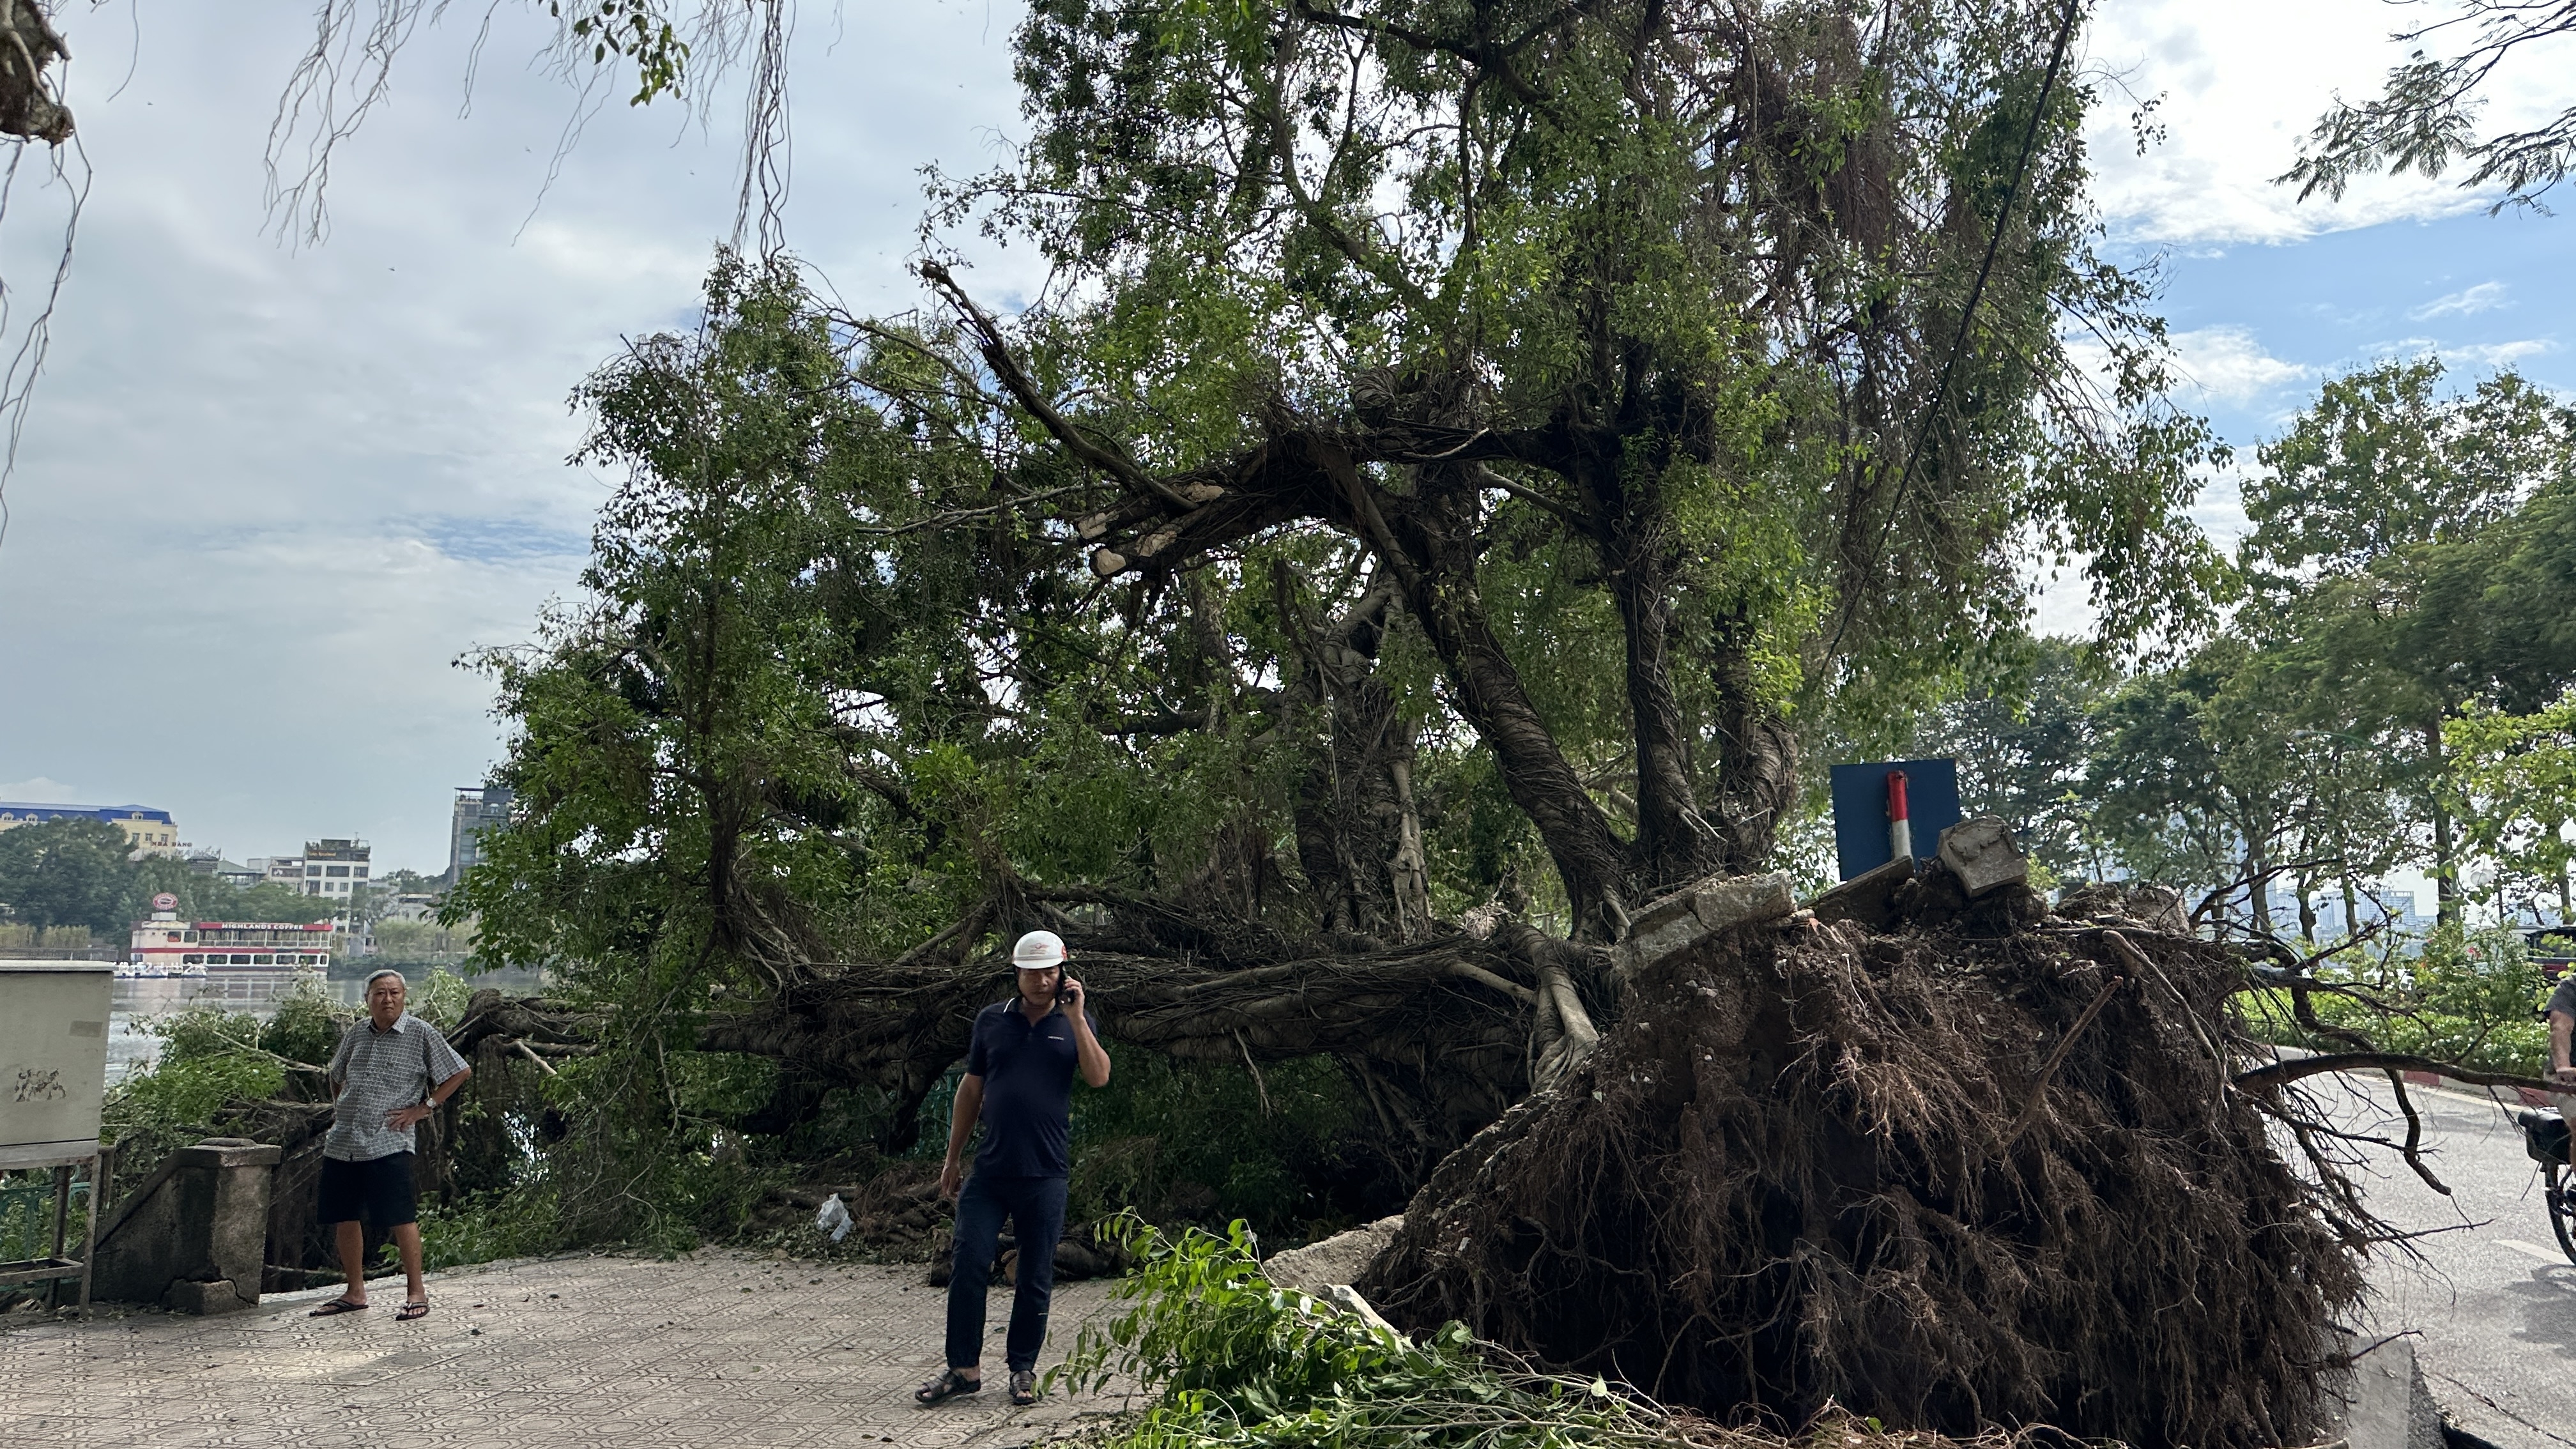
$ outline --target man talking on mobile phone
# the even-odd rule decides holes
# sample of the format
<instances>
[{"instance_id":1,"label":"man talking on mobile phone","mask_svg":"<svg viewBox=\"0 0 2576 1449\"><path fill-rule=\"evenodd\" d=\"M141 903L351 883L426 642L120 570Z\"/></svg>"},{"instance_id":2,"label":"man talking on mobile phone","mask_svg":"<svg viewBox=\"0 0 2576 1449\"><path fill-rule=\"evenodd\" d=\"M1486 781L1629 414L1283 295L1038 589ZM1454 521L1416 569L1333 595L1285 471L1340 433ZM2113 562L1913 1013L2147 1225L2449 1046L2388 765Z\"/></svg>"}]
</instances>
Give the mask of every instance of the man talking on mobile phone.
<instances>
[{"instance_id":1,"label":"man talking on mobile phone","mask_svg":"<svg viewBox=\"0 0 2576 1449\"><path fill-rule=\"evenodd\" d=\"M957 1201L946 1325L946 1369L915 1393L924 1407L982 1389L979 1360L985 1326L988 1279L1004 1217L1011 1219L1019 1250L1014 1299L1005 1346L1011 1403L1024 1406L1036 1402L1036 1361L1044 1343L1054 1271L1053 1249L1062 1232L1069 1167L1070 1084L1077 1074L1093 1089L1107 1086L1111 1064L1085 1008L1082 982L1065 974L1070 952L1056 933L1040 930L1022 936L1013 949L1017 996L984 1008L975 1019L965 1070L955 1097L940 1194ZM963 1149L979 1120L986 1132L970 1178L965 1175Z\"/></svg>"}]
</instances>

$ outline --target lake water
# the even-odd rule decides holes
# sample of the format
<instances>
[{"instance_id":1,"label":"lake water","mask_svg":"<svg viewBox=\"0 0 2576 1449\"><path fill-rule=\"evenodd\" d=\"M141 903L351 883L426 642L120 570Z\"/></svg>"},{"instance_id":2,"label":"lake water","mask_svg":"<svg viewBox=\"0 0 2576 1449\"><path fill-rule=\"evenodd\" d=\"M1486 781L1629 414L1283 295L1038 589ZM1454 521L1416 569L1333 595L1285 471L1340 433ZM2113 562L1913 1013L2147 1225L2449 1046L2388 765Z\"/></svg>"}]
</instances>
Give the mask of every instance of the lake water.
<instances>
[{"instance_id":1,"label":"lake water","mask_svg":"<svg viewBox=\"0 0 2576 1449\"><path fill-rule=\"evenodd\" d=\"M279 999L290 993L303 973L244 973L218 978L127 978L115 980L110 1024L107 1079L110 1086L156 1059L163 1041L151 1028L159 1018L184 1010L207 1006L268 1016ZM362 1000L362 981L324 981L319 984L334 1000L353 1008Z\"/></svg>"},{"instance_id":2,"label":"lake water","mask_svg":"<svg viewBox=\"0 0 2576 1449\"><path fill-rule=\"evenodd\" d=\"M150 1029L158 1018L180 1011L206 1006L269 1017L277 1001L313 976L303 972L234 971L212 978L124 978L115 980L110 1027L107 1079L110 1086L156 1059L163 1040ZM510 967L468 978L472 988L493 987L512 994L531 994L543 990L543 977L532 969ZM318 983L330 998L354 1011L363 1005L363 980L326 980Z\"/></svg>"}]
</instances>

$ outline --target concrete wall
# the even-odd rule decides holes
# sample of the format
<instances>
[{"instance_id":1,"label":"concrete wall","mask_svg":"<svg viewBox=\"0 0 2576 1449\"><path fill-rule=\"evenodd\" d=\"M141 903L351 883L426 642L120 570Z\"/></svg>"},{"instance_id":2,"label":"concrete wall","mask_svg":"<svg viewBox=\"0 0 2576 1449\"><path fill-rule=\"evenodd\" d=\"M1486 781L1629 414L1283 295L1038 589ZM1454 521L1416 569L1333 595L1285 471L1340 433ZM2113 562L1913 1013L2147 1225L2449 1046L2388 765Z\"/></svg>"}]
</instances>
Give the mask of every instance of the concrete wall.
<instances>
[{"instance_id":1,"label":"concrete wall","mask_svg":"<svg viewBox=\"0 0 2576 1449\"><path fill-rule=\"evenodd\" d=\"M143 1187L104 1221L96 1252L92 1294L95 1299L154 1304L191 1313L220 1313L255 1307L259 1300L267 1235L272 1173L281 1156L280 1148L236 1139L214 1139L176 1151Z\"/></svg>"}]
</instances>

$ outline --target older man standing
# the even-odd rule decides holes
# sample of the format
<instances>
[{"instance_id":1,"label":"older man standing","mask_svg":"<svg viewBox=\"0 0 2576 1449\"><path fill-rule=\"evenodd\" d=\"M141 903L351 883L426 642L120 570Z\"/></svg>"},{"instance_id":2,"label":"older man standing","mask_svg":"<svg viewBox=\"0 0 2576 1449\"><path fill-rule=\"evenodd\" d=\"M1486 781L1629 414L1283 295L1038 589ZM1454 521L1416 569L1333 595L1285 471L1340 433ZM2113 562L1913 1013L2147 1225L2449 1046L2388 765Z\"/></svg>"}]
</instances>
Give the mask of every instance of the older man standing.
<instances>
[{"instance_id":1,"label":"older man standing","mask_svg":"<svg viewBox=\"0 0 2576 1449\"><path fill-rule=\"evenodd\" d=\"M1016 999L987 1006L977 1015L954 1109L940 1192L958 1200L947 1308L946 1369L914 1395L925 1406L979 1390L988 1276L1005 1216L1014 1224L1019 1253L1013 1306L1005 1346L1010 1401L1021 1406L1036 1401L1036 1361L1045 1338L1052 1284L1054 1247L1062 1229L1067 1197L1070 1089L1076 1075L1094 1089L1107 1086L1112 1065L1086 1012L1082 983L1064 971L1070 953L1055 932L1032 931L1014 946ZM986 1134L970 1180L964 1177L963 1148L979 1120Z\"/></svg>"},{"instance_id":2,"label":"older man standing","mask_svg":"<svg viewBox=\"0 0 2576 1449\"><path fill-rule=\"evenodd\" d=\"M405 1011L407 984L400 972L384 969L366 981L367 1017L346 1031L327 1069L335 1096L335 1120L325 1140L317 1218L335 1226L337 1250L348 1280L344 1295L311 1311L313 1317L331 1316L367 1308L362 1217L387 1231L396 1243L408 1292L397 1321L413 1321L428 1314L413 1173L415 1129L470 1078L470 1068L436 1028Z\"/></svg>"}]
</instances>

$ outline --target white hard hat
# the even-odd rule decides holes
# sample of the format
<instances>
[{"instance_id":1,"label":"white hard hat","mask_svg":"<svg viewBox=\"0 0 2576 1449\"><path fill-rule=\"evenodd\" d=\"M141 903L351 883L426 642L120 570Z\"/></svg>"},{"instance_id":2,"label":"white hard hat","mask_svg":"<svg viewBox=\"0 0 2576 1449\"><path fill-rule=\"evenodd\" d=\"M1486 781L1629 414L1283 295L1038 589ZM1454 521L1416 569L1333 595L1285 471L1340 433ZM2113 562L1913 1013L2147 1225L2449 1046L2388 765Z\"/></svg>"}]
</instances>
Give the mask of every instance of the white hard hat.
<instances>
[{"instance_id":1,"label":"white hard hat","mask_svg":"<svg viewBox=\"0 0 2576 1449\"><path fill-rule=\"evenodd\" d=\"M1037 970L1060 966L1070 955L1062 938L1052 931L1036 930L1022 935L1014 946L1012 956L1015 968Z\"/></svg>"}]
</instances>

